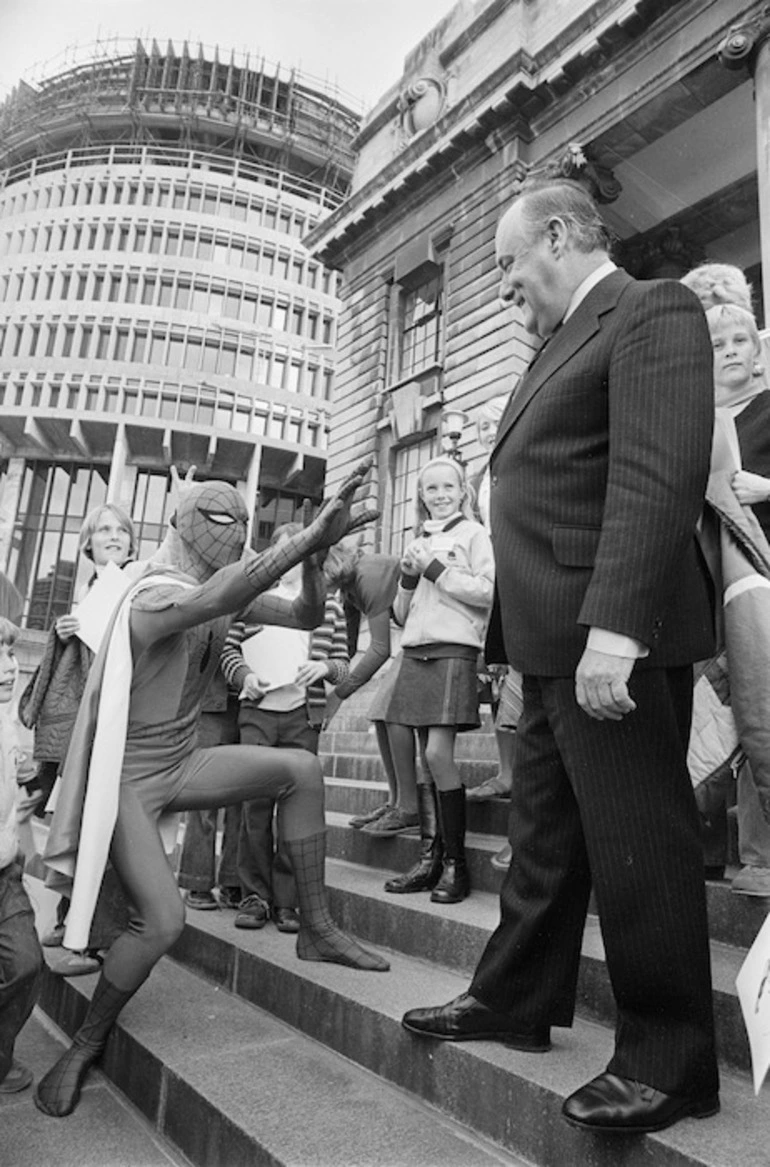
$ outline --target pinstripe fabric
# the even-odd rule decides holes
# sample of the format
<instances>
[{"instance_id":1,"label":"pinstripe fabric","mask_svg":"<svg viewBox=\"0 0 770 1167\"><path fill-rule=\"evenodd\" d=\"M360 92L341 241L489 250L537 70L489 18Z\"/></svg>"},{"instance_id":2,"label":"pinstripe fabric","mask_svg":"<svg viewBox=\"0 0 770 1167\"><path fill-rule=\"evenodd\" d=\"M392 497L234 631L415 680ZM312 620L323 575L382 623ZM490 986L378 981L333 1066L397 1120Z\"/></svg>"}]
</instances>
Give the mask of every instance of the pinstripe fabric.
<instances>
[{"instance_id":1,"label":"pinstripe fabric","mask_svg":"<svg viewBox=\"0 0 770 1167\"><path fill-rule=\"evenodd\" d=\"M524 672L524 711L518 726L510 825L514 859L501 892L501 922L480 960L470 992L491 1007L509 1012L523 1030L571 1023L581 941L590 889L594 885L618 1016L612 1071L676 1095L715 1091L717 1082L705 899L698 825L686 763L692 688L691 662L713 651L709 595L693 537L706 482L713 413L712 357L702 311L686 290L671 282L638 283L618 270L593 289L523 379L501 421L492 462L492 526L498 584L487 659L505 659ZM591 625L634 637L650 647L649 657L638 662L629 686L638 708L620 722L594 721L578 709L573 677Z\"/></svg>"},{"instance_id":2,"label":"pinstripe fabric","mask_svg":"<svg viewBox=\"0 0 770 1167\"><path fill-rule=\"evenodd\" d=\"M597 626L632 636L652 648L646 665L687 663L710 655L711 619L705 580L697 556L693 534L704 496L713 421L712 357L702 310L686 289L671 281L637 282L618 270L593 289L521 382L503 416L491 460L491 520L500 601L505 605L505 648L509 662L522 671L546 676L572 673L584 648L586 627Z\"/></svg>"}]
</instances>

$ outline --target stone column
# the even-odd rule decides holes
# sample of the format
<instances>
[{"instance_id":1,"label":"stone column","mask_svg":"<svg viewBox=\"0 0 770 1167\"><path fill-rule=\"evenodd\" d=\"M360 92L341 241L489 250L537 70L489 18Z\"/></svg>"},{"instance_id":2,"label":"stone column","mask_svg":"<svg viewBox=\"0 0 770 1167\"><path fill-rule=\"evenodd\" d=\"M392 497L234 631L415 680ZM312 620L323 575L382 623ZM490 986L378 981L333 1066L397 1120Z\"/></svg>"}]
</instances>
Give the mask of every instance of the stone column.
<instances>
[{"instance_id":1,"label":"stone column","mask_svg":"<svg viewBox=\"0 0 770 1167\"><path fill-rule=\"evenodd\" d=\"M245 499L248 510L249 520L247 534L247 546L250 546L253 534L253 528L256 515L262 452L262 443L255 443L245 486Z\"/></svg>"},{"instance_id":2,"label":"stone column","mask_svg":"<svg viewBox=\"0 0 770 1167\"><path fill-rule=\"evenodd\" d=\"M753 78L756 116L758 192L761 259L763 278L764 317L766 326L770 326L770 5L765 5L761 13L752 20L732 27L719 47L719 58L723 66L731 70L747 69Z\"/></svg>"},{"instance_id":3,"label":"stone column","mask_svg":"<svg viewBox=\"0 0 770 1167\"><path fill-rule=\"evenodd\" d=\"M6 570L21 491L25 462L25 458L13 456L8 459L7 469L0 485L0 570Z\"/></svg>"},{"instance_id":4,"label":"stone column","mask_svg":"<svg viewBox=\"0 0 770 1167\"><path fill-rule=\"evenodd\" d=\"M125 423L121 421L116 427L114 444L110 468L107 493L107 502L121 504L121 494L127 454L127 447Z\"/></svg>"}]
</instances>

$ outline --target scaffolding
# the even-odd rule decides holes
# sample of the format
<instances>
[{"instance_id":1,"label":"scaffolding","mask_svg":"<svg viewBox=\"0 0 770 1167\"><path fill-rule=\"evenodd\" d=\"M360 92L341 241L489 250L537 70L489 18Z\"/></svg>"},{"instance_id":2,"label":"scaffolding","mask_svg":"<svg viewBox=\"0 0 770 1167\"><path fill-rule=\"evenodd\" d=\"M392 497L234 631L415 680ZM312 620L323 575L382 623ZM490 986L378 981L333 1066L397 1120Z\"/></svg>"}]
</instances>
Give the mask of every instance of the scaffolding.
<instances>
[{"instance_id":1,"label":"scaffolding","mask_svg":"<svg viewBox=\"0 0 770 1167\"><path fill-rule=\"evenodd\" d=\"M341 101L331 89L311 85L300 73L232 53L223 61L217 48L206 50L200 43L193 51L186 41L178 53L170 40L164 52L154 39L149 49L138 39L130 52L102 52L32 85L22 80L0 107L0 169L11 170L32 159L71 148L86 148L110 142L180 146L246 161L264 159L322 181L343 195L347 189L354 161L353 142L360 126L360 114Z\"/></svg>"}]
</instances>

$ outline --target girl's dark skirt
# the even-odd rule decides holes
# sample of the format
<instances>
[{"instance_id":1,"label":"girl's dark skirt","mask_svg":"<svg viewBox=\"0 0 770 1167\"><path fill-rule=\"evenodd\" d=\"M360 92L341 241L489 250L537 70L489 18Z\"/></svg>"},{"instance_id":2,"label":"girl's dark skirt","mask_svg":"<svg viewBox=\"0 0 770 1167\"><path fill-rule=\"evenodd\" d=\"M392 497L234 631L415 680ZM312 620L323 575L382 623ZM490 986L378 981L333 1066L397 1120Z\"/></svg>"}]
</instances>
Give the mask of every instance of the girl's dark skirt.
<instances>
[{"instance_id":1,"label":"girl's dark skirt","mask_svg":"<svg viewBox=\"0 0 770 1167\"><path fill-rule=\"evenodd\" d=\"M429 659L402 656L392 665L393 679L389 678L375 698L369 711L369 718L418 728L443 725L456 727L460 731L476 729L480 726L476 661L450 657Z\"/></svg>"}]
</instances>

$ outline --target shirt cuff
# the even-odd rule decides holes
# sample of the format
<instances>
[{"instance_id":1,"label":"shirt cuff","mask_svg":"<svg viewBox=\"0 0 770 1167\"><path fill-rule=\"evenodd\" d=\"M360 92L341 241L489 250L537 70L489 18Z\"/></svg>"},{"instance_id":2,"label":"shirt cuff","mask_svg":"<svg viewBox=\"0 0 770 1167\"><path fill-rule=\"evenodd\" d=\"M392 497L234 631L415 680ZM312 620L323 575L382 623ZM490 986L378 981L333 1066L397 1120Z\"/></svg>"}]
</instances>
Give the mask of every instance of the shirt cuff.
<instances>
[{"instance_id":1,"label":"shirt cuff","mask_svg":"<svg viewBox=\"0 0 770 1167\"><path fill-rule=\"evenodd\" d=\"M649 655L649 648L641 642L631 637L608 630L597 628L591 628L588 633L587 648L610 655L635 659L643 658Z\"/></svg>"},{"instance_id":2,"label":"shirt cuff","mask_svg":"<svg viewBox=\"0 0 770 1167\"><path fill-rule=\"evenodd\" d=\"M445 569L446 565L434 557L427 566L423 574L430 582L435 582Z\"/></svg>"}]
</instances>

